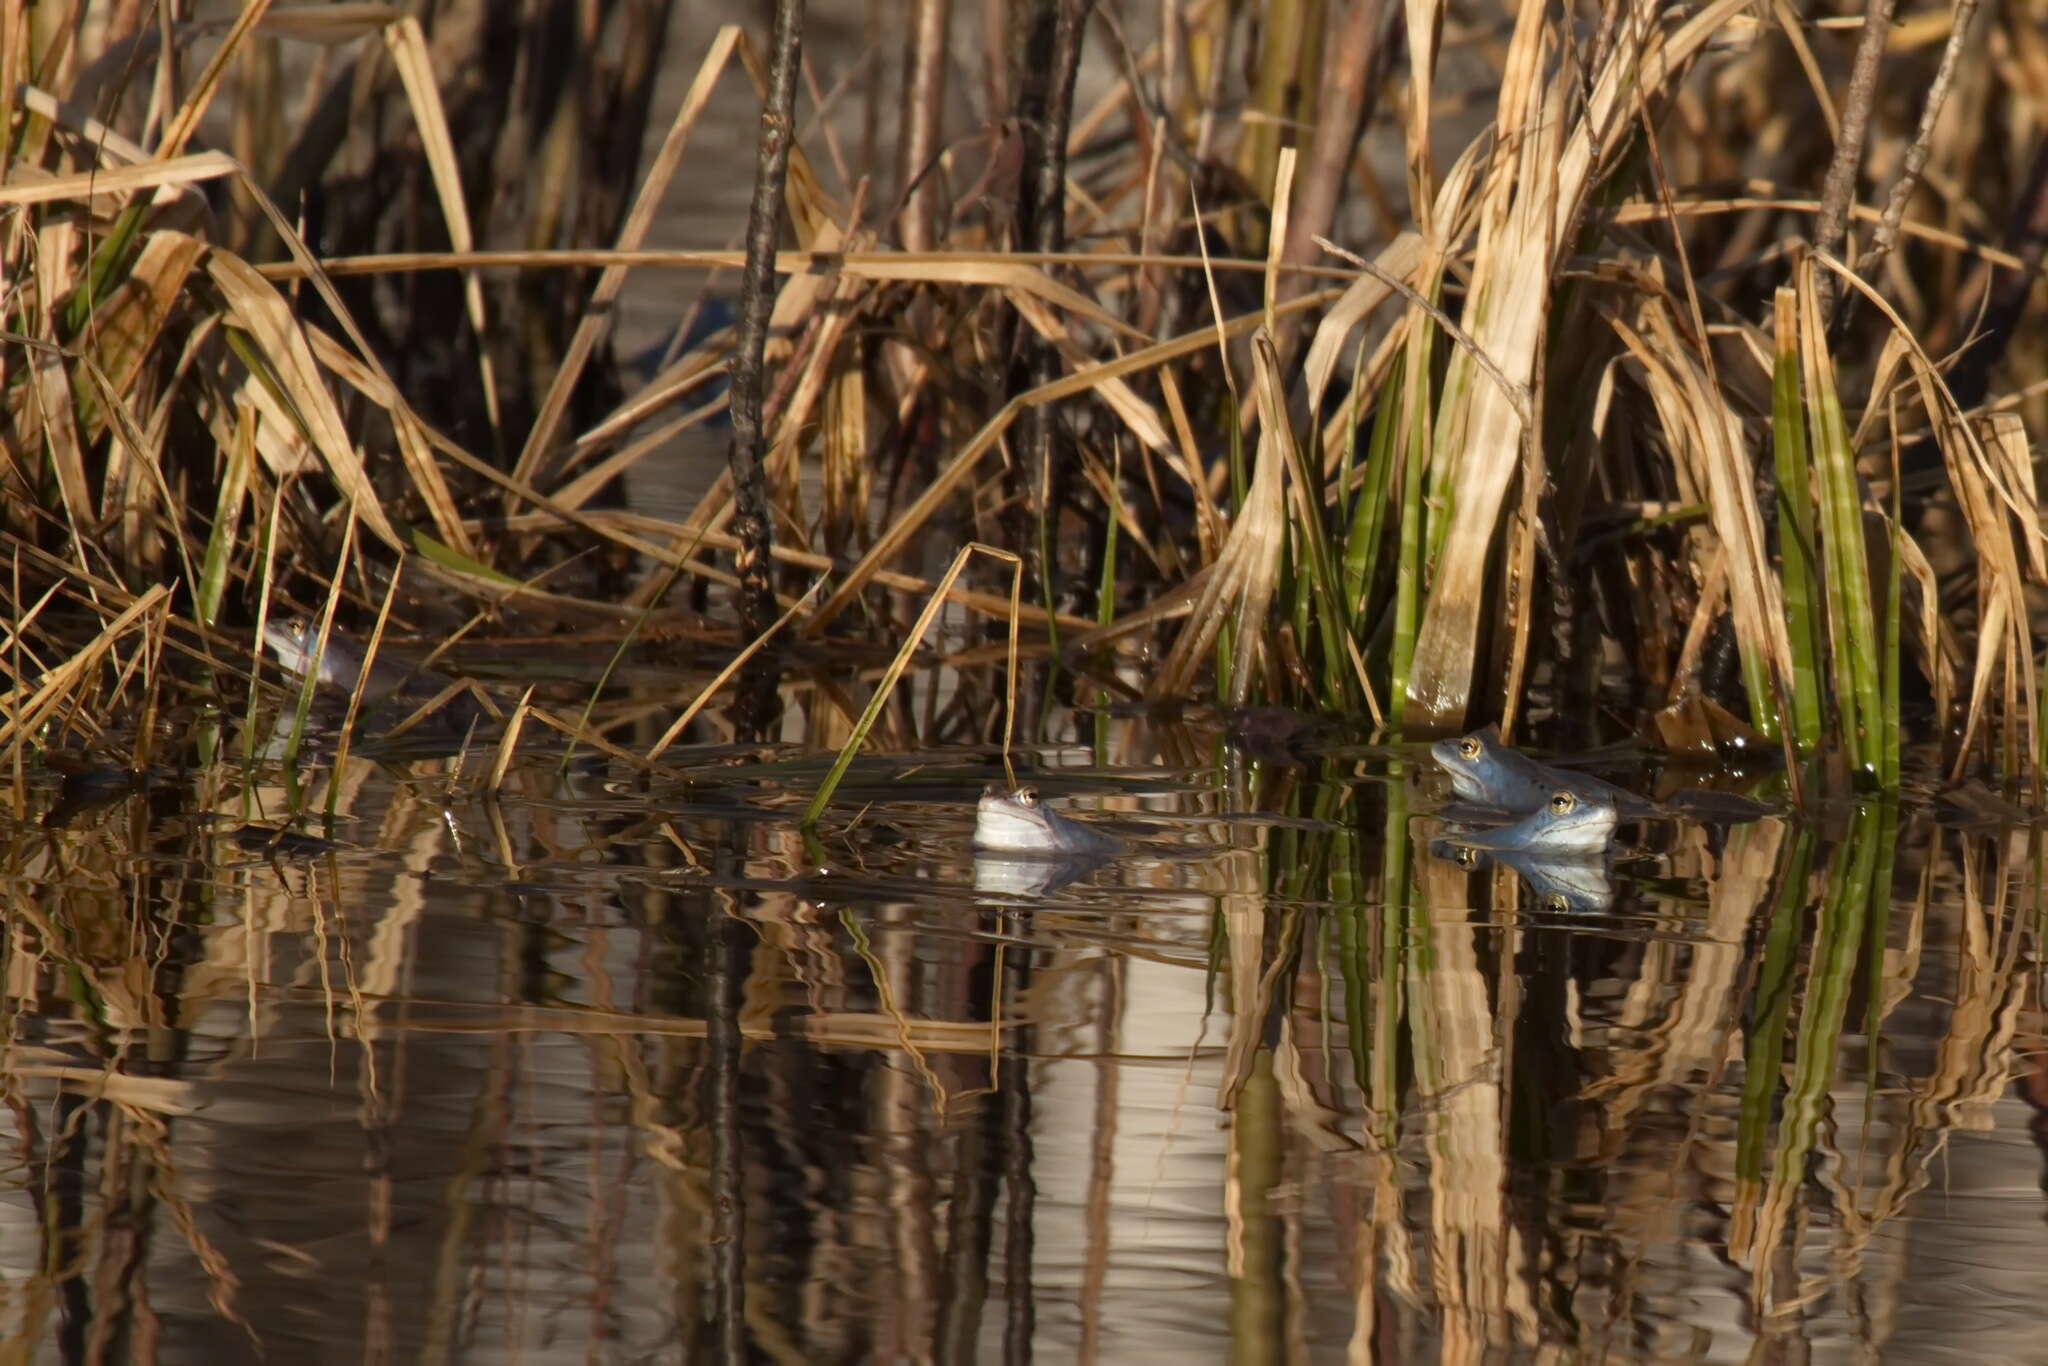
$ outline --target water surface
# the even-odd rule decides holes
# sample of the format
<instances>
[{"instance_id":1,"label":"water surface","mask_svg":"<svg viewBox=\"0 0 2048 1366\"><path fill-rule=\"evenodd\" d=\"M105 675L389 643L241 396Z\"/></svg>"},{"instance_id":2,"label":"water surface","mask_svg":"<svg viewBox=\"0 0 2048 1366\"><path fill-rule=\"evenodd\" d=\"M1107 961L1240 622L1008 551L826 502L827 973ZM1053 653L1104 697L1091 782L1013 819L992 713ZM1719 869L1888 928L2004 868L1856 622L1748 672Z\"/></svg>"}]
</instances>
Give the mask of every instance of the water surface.
<instances>
[{"instance_id":1,"label":"water surface","mask_svg":"<svg viewBox=\"0 0 2048 1366\"><path fill-rule=\"evenodd\" d=\"M1626 823L1613 871L1572 896L1432 854L1441 784L1411 750L1358 748L1255 762L1208 731L1115 722L1102 747L1022 749L1018 766L1072 814L1114 822L1131 852L1102 866L1003 865L970 849L973 795L1001 767L988 749L864 759L813 844L795 819L825 760L793 749L671 751L660 771L531 751L486 795L489 757L300 759L294 787L275 763L209 766L61 796L58 774L29 773L9 843L9 1186L0 1204L6 1334L22 1357L186 1361L372 1360L1179 1361L2039 1361L2048 1334L2038 832L1960 819L1930 802L1831 805L1813 820ZM259 831L295 809L314 813L277 845Z\"/></svg>"}]
</instances>

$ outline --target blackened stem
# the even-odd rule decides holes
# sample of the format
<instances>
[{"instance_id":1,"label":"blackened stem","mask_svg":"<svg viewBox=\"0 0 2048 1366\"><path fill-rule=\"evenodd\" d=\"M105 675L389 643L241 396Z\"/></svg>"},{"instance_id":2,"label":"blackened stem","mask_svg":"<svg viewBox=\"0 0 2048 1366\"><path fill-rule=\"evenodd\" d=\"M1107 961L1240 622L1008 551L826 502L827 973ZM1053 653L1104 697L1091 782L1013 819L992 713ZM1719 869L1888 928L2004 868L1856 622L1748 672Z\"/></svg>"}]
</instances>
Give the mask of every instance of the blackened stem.
<instances>
[{"instance_id":1,"label":"blackened stem","mask_svg":"<svg viewBox=\"0 0 2048 1366\"><path fill-rule=\"evenodd\" d=\"M775 291L774 261L781 235L781 216L793 129L795 89L798 81L803 0L777 0L771 44L769 85L762 114L755 178L746 238L746 258L739 299L735 350L731 364L730 407L733 435L727 458L735 492L731 531L738 543L735 559L743 634L755 640L767 632L777 616L772 577L772 528L764 476L766 441L763 424L764 350ZM756 653L742 676L733 720L741 739L760 739L771 717L780 668L779 654L772 646Z\"/></svg>"}]
</instances>

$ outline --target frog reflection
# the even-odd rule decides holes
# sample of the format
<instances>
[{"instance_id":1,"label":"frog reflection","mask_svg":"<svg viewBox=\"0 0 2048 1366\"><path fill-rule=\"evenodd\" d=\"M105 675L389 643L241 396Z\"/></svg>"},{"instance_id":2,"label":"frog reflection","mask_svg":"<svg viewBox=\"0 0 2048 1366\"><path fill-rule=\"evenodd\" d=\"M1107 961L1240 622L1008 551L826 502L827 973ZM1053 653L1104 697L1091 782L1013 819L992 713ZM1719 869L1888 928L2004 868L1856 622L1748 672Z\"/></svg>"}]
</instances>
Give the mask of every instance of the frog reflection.
<instances>
[{"instance_id":1,"label":"frog reflection","mask_svg":"<svg viewBox=\"0 0 2048 1366\"><path fill-rule=\"evenodd\" d=\"M1579 858L1559 859L1515 851L1485 850L1440 839L1431 844L1431 853L1475 872L1495 863L1517 872L1535 898L1536 907L1555 914L1599 913L1611 910L1616 898L1606 861Z\"/></svg>"}]
</instances>

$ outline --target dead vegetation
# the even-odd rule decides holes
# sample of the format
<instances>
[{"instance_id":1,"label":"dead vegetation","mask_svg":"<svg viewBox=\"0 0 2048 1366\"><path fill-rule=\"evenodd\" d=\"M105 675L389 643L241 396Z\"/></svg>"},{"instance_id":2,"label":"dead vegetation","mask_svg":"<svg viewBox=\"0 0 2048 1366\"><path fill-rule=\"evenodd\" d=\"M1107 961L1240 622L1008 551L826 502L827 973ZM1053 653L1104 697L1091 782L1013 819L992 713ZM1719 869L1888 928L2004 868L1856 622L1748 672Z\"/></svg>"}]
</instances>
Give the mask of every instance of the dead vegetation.
<instances>
[{"instance_id":1,"label":"dead vegetation","mask_svg":"<svg viewBox=\"0 0 2048 1366\"><path fill-rule=\"evenodd\" d=\"M1214 694L1356 713L1415 736L1534 711L1585 732L1622 720L1681 752L1750 739L1889 787L1903 742L1940 738L1946 763L2029 771L2041 749L2033 601L2048 580L2028 426L2041 422L2040 336L2021 308L2040 256L2040 91L2048 76L2033 5L1907 14L1871 45L1851 19L1740 4L1491 10L1183 6L1157 16L1019 0L1017 31L1105 59L1063 113L1059 66L984 71L980 134L942 137L944 27L918 30L905 71L813 53L790 147L760 389L769 582L791 651L770 647L802 717L781 733L836 745L868 699L817 662L864 641L895 652L949 557L972 540L1020 555L1028 574L1017 622L1038 689L1081 701ZM0 231L6 317L0 388L11 612L9 741L42 745L154 705L158 649L246 668L252 629L293 602L363 632L388 605L393 639L559 632L690 643L708 681L747 640L735 596L747 545L724 477L682 517L640 514L621 493L724 411L734 331L699 328L642 380L607 347L619 297L636 280L701 281L745 264L741 253L661 251L657 215L680 178L731 174L701 138L713 91L766 76L748 35L719 31L672 102L654 97L667 4L610 7L592 31L517 24L478 4L442 9L431 32L395 8L248 5L215 23L147 23L134 5L9 4ZM955 579L938 654L964 659L929 741L995 734L1007 583ZM1020 108L1065 122L1058 159L1013 120ZM839 135L856 104L901 142Z\"/></svg>"}]
</instances>

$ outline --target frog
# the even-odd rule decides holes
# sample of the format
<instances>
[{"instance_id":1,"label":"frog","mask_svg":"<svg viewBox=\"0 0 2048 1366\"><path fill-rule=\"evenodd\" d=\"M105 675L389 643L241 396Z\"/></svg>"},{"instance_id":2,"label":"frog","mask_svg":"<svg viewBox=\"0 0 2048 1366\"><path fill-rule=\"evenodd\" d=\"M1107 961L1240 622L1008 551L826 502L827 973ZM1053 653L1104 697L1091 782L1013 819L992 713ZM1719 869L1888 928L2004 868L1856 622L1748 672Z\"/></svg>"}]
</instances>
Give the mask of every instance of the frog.
<instances>
[{"instance_id":1,"label":"frog","mask_svg":"<svg viewBox=\"0 0 2048 1366\"><path fill-rule=\"evenodd\" d=\"M333 691L348 692L357 687L365 655L363 647L341 630L329 630L323 645L317 621L301 614L281 621L273 619L264 624L262 637L287 672L303 677L317 669L316 685ZM431 693L450 682L444 675L418 672L380 653L372 662L368 678L362 682L365 699L380 699L410 684L422 685Z\"/></svg>"},{"instance_id":2,"label":"frog","mask_svg":"<svg viewBox=\"0 0 2048 1366\"><path fill-rule=\"evenodd\" d=\"M977 850L1058 858L1105 857L1122 851L1125 842L1048 808L1035 790L1027 786L1012 788L999 782L987 786L977 804L977 818L973 841Z\"/></svg>"},{"instance_id":3,"label":"frog","mask_svg":"<svg viewBox=\"0 0 2048 1366\"><path fill-rule=\"evenodd\" d=\"M1467 802L1509 814L1527 814L1542 811L1555 791L1567 788L1586 797L1597 798L1618 813L1634 816L1653 814L1657 808L1621 788L1596 777L1546 765L1501 742L1498 727L1491 725L1462 737L1435 741L1430 748L1433 759L1449 774L1456 796Z\"/></svg>"},{"instance_id":4,"label":"frog","mask_svg":"<svg viewBox=\"0 0 2048 1366\"><path fill-rule=\"evenodd\" d=\"M1619 815L1613 802L1598 792L1574 787L1556 787L1550 792L1541 807L1512 824L1492 829L1459 832L1447 835L1445 840L1457 846L1497 853L1520 854L1551 860L1602 856L1610 846Z\"/></svg>"}]
</instances>

